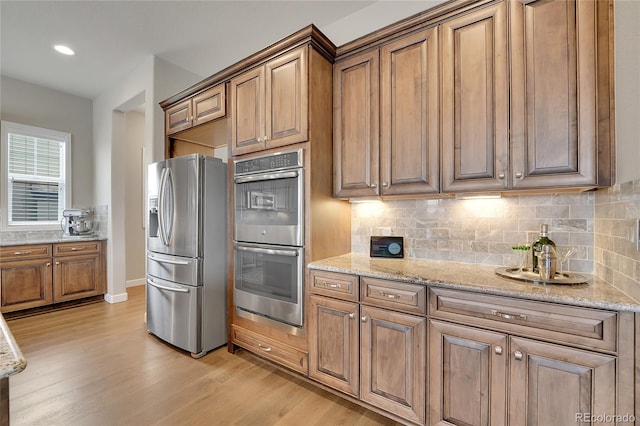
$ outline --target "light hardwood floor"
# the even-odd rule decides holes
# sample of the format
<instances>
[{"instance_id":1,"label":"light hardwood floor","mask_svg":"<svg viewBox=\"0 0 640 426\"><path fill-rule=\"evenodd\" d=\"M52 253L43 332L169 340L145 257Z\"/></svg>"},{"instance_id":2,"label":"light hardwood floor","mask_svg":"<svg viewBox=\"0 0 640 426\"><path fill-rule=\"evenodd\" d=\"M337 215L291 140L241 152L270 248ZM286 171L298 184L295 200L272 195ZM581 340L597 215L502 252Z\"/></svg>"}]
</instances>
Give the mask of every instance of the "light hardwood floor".
<instances>
[{"instance_id":1,"label":"light hardwood floor","mask_svg":"<svg viewBox=\"0 0 640 426\"><path fill-rule=\"evenodd\" d=\"M231 355L224 346L195 361L188 353L175 349L146 332L144 321L145 301L144 286L129 288L129 301L117 304L99 303L7 321L28 363L26 370L10 379L10 409L12 425L85 425L90 426L137 425L392 425L396 423L304 382L241 350Z\"/></svg>"}]
</instances>

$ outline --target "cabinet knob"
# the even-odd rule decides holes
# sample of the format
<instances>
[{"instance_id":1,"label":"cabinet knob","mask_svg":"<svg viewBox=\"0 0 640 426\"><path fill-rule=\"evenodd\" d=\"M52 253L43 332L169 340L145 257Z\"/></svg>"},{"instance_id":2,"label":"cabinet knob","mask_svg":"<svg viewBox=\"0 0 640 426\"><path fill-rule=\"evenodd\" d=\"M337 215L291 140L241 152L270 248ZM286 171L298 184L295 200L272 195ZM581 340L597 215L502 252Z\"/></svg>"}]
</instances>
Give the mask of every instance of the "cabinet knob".
<instances>
[{"instance_id":1,"label":"cabinet knob","mask_svg":"<svg viewBox=\"0 0 640 426\"><path fill-rule=\"evenodd\" d=\"M377 184L374 183L370 185L370 187L375 189L376 187L377 189Z\"/></svg>"},{"instance_id":2,"label":"cabinet knob","mask_svg":"<svg viewBox=\"0 0 640 426\"><path fill-rule=\"evenodd\" d=\"M383 182L383 185L381 185L385 188L388 188L389 187L389 183L387 182Z\"/></svg>"},{"instance_id":3,"label":"cabinet knob","mask_svg":"<svg viewBox=\"0 0 640 426\"><path fill-rule=\"evenodd\" d=\"M365 323L366 322L368 321L368 317L366 316L362 316L361 318L361 322Z\"/></svg>"},{"instance_id":4,"label":"cabinet knob","mask_svg":"<svg viewBox=\"0 0 640 426\"><path fill-rule=\"evenodd\" d=\"M51 265L51 263L49 262L45 265L48 267L52 266Z\"/></svg>"},{"instance_id":5,"label":"cabinet knob","mask_svg":"<svg viewBox=\"0 0 640 426\"><path fill-rule=\"evenodd\" d=\"M264 142L265 142L269 141L269 137L268 136L264 136L264 140L263 138Z\"/></svg>"},{"instance_id":6,"label":"cabinet knob","mask_svg":"<svg viewBox=\"0 0 640 426\"><path fill-rule=\"evenodd\" d=\"M523 173L521 172L517 172L515 175L515 177L520 179L523 178Z\"/></svg>"},{"instance_id":7,"label":"cabinet knob","mask_svg":"<svg viewBox=\"0 0 640 426\"><path fill-rule=\"evenodd\" d=\"M257 142L261 142L262 141L261 137L257 137Z\"/></svg>"},{"instance_id":8,"label":"cabinet knob","mask_svg":"<svg viewBox=\"0 0 640 426\"><path fill-rule=\"evenodd\" d=\"M497 176L499 177L497 178L501 180L505 178L505 174L503 173L501 173Z\"/></svg>"},{"instance_id":9,"label":"cabinet knob","mask_svg":"<svg viewBox=\"0 0 640 426\"><path fill-rule=\"evenodd\" d=\"M56 265L60 265L60 262L58 261L55 262Z\"/></svg>"},{"instance_id":10,"label":"cabinet knob","mask_svg":"<svg viewBox=\"0 0 640 426\"><path fill-rule=\"evenodd\" d=\"M498 345L494 348L495 354L500 355L502 355L503 351L503 348L500 346Z\"/></svg>"},{"instance_id":11,"label":"cabinet knob","mask_svg":"<svg viewBox=\"0 0 640 426\"><path fill-rule=\"evenodd\" d=\"M514 354L514 358L519 361L523 359L523 353L520 351L515 351Z\"/></svg>"},{"instance_id":12,"label":"cabinet knob","mask_svg":"<svg viewBox=\"0 0 640 426\"><path fill-rule=\"evenodd\" d=\"M349 313L349 315L348 315L350 319L354 319L355 318L355 314L353 313Z\"/></svg>"}]
</instances>

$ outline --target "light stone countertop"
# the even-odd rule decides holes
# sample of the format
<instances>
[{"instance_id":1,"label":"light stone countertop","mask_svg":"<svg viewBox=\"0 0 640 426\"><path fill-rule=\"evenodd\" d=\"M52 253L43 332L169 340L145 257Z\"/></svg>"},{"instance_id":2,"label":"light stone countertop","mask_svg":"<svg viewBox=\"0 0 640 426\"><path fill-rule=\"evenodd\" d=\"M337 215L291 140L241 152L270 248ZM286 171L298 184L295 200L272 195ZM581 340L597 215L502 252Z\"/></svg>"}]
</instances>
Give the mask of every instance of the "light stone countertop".
<instances>
[{"instance_id":1,"label":"light stone countertop","mask_svg":"<svg viewBox=\"0 0 640 426\"><path fill-rule=\"evenodd\" d=\"M24 238L15 239L5 238L0 239L0 247L37 244L48 244L63 243L76 242L97 241L106 239L96 235L79 237L73 236L74 237L53 236L41 236L37 235L35 236L31 236Z\"/></svg>"},{"instance_id":2,"label":"light stone countertop","mask_svg":"<svg viewBox=\"0 0 640 426\"><path fill-rule=\"evenodd\" d=\"M0 314L0 380L21 372L26 368L27 363L10 330L3 317Z\"/></svg>"},{"instance_id":3,"label":"light stone countertop","mask_svg":"<svg viewBox=\"0 0 640 426\"><path fill-rule=\"evenodd\" d=\"M543 285L506 278L495 274L496 266L413 259L392 259L370 258L368 254L353 253L312 262L307 266L311 269L342 273L428 285L435 287L466 290L488 294L567 304L579 306L614 310L640 312L640 302L595 276L581 273L587 278L587 283L574 285L551 284Z\"/></svg>"}]
</instances>

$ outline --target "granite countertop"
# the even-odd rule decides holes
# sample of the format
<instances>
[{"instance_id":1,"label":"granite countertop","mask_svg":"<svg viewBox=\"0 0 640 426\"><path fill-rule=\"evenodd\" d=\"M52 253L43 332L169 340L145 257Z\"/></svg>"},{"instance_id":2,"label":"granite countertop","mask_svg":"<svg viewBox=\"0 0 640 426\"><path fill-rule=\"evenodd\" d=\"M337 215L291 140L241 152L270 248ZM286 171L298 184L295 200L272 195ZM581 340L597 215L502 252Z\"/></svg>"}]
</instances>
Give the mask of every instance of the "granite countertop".
<instances>
[{"instance_id":1,"label":"granite countertop","mask_svg":"<svg viewBox=\"0 0 640 426\"><path fill-rule=\"evenodd\" d=\"M73 242L79 242L103 240L107 239L96 235L78 237L74 236L70 237L56 236L43 236L37 235L35 236L31 236L14 239L6 238L0 239L0 247L15 246L19 245L42 244L66 243Z\"/></svg>"},{"instance_id":2,"label":"granite countertop","mask_svg":"<svg viewBox=\"0 0 640 426\"><path fill-rule=\"evenodd\" d=\"M353 253L312 262L307 266L311 269L342 273L428 285L444 288L467 290L488 294L508 296L588 307L626 311L640 312L640 302L595 276L581 273L587 278L587 283L572 285L549 284L545 285L511 279L496 275L496 266L413 259L390 259L370 258L368 254Z\"/></svg>"},{"instance_id":3,"label":"granite countertop","mask_svg":"<svg viewBox=\"0 0 640 426\"><path fill-rule=\"evenodd\" d=\"M16 343L12 334L7 324L2 316L0 314L0 379L8 378L10 376L19 373L25 369L27 364L26 360L22 354L20 349Z\"/></svg>"}]
</instances>

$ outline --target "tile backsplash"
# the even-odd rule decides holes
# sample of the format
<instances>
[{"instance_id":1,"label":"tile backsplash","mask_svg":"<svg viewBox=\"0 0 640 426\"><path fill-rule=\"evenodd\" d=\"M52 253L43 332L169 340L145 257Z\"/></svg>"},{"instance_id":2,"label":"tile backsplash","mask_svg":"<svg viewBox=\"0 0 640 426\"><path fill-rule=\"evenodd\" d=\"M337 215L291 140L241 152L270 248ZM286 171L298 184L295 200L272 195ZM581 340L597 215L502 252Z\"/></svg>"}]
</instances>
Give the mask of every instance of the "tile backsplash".
<instances>
[{"instance_id":1,"label":"tile backsplash","mask_svg":"<svg viewBox=\"0 0 640 426\"><path fill-rule=\"evenodd\" d=\"M640 217L640 179L634 181L621 184L617 184L610 188L597 191L595 198L595 249L594 254L595 274L640 301L640 253L636 248L638 237L637 233L636 222Z\"/></svg>"}]
</instances>

